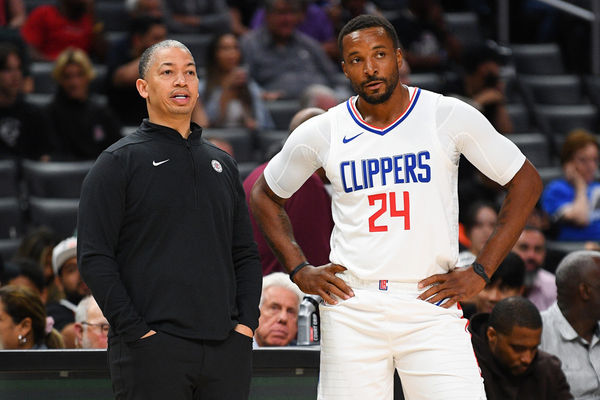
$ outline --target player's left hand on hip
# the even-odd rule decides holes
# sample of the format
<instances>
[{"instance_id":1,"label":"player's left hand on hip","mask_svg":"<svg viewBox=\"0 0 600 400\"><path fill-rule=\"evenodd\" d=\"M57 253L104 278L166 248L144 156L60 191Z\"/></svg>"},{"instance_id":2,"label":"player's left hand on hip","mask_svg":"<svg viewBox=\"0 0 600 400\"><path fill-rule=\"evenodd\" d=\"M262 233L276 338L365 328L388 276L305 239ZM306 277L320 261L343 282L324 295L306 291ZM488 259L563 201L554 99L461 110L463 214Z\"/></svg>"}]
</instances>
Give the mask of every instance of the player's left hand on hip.
<instances>
[{"instance_id":1,"label":"player's left hand on hip","mask_svg":"<svg viewBox=\"0 0 600 400\"><path fill-rule=\"evenodd\" d=\"M461 268L457 268L447 273L433 275L419 282L419 289L430 287L417 298L448 309L459 301L463 301L469 299L482 290L485 286L485 281L479 276L473 272L471 267L465 267Z\"/></svg>"}]
</instances>

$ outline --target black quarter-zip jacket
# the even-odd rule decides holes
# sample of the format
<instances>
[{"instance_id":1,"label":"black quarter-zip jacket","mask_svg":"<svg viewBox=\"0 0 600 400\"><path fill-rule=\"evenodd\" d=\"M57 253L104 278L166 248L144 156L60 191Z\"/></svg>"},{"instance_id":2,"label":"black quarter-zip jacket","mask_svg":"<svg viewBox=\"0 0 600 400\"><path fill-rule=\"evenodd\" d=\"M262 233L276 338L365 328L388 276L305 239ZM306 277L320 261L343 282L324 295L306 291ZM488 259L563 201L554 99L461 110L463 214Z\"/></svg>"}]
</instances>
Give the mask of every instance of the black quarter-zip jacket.
<instances>
[{"instance_id":1,"label":"black quarter-zip jacket","mask_svg":"<svg viewBox=\"0 0 600 400\"><path fill-rule=\"evenodd\" d=\"M151 329L190 339L225 339L238 322L256 330L258 323L262 270L253 237L243 190L235 161L227 154L201 138L202 129L193 123L187 140L173 129L144 120L136 132L118 141L102 153L84 181L79 206L78 231L78 254L80 271L111 326L111 334L120 335L127 341L135 341Z\"/></svg>"}]
</instances>

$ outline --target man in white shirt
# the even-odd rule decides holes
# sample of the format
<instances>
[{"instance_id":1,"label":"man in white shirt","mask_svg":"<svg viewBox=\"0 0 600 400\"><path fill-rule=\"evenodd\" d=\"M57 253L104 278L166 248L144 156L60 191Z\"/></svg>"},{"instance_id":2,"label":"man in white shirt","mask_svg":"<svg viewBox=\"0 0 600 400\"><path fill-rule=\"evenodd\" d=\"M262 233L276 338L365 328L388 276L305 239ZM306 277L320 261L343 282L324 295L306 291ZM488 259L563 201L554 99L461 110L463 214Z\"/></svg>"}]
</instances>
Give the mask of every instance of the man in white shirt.
<instances>
[{"instance_id":1,"label":"man in white shirt","mask_svg":"<svg viewBox=\"0 0 600 400\"><path fill-rule=\"evenodd\" d=\"M483 385L462 314L456 303L471 297L480 291L513 245L541 191L541 181L534 168L511 142L498 133L478 111L462 102L417 88L399 85L399 72L403 59L396 33L386 19L364 14L352 20L342 29L338 41L343 58L342 68L358 95L301 125L287 141L282 151L272 159L252 191L252 210L271 246L292 279L304 293L319 294L325 301L320 307L321 327L321 362L318 399L392 399L394 367L400 375L405 396L411 399L485 399ZM458 214L457 183L458 161L462 153L491 179L508 188L508 192L494 233L473 264L465 268L455 268L458 256ZM324 168L332 186L332 213L335 225L331 239L330 264L312 267L295 241L283 204L311 174L320 167Z\"/></svg>"}]
</instances>

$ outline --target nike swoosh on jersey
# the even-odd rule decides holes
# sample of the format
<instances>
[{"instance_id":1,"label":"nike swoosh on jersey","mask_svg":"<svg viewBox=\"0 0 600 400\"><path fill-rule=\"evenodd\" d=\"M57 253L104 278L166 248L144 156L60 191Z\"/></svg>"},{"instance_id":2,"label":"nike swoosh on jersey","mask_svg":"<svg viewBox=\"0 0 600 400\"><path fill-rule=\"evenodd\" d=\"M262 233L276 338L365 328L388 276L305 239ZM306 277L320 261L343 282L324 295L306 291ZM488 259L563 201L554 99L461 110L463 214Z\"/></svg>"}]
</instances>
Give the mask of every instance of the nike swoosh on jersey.
<instances>
[{"instance_id":1,"label":"nike swoosh on jersey","mask_svg":"<svg viewBox=\"0 0 600 400\"><path fill-rule=\"evenodd\" d=\"M159 162L153 161L153 166L155 167L163 164L171 160L169 159L167 159Z\"/></svg>"},{"instance_id":2,"label":"nike swoosh on jersey","mask_svg":"<svg viewBox=\"0 0 600 400\"><path fill-rule=\"evenodd\" d=\"M364 133L365 132L362 132L352 137L348 138L347 139L344 135L343 142L344 144L349 142L353 140Z\"/></svg>"}]
</instances>

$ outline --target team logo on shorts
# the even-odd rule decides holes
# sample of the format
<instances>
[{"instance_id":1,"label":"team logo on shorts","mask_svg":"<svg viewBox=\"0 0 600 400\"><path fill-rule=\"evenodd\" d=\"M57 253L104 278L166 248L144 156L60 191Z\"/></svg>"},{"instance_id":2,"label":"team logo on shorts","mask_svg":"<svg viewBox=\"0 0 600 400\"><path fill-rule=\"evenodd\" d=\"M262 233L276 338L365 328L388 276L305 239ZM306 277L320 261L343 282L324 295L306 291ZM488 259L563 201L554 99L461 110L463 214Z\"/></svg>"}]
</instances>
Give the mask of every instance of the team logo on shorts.
<instances>
[{"instance_id":1,"label":"team logo on shorts","mask_svg":"<svg viewBox=\"0 0 600 400\"><path fill-rule=\"evenodd\" d=\"M215 160L213 160L212 159L211 164L214 170L220 173L223 171L223 168L219 161Z\"/></svg>"},{"instance_id":2,"label":"team logo on shorts","mask_svg":"<svg viewBox=\"0 0 600 400\"><path fill-rule=\"evenodd\" d=\"M388 280L379 280L379 290L386 291L388 290Z\"/></svg>"}]
</instances>

